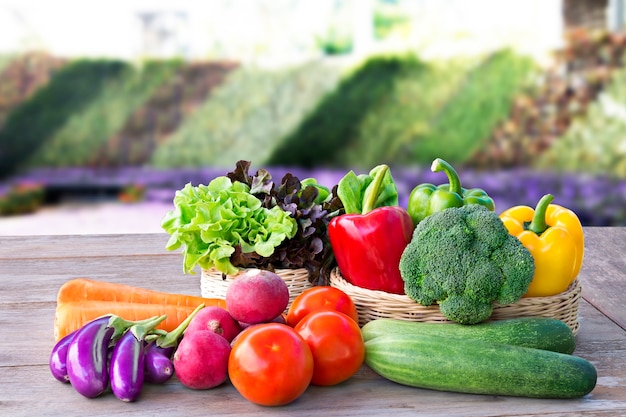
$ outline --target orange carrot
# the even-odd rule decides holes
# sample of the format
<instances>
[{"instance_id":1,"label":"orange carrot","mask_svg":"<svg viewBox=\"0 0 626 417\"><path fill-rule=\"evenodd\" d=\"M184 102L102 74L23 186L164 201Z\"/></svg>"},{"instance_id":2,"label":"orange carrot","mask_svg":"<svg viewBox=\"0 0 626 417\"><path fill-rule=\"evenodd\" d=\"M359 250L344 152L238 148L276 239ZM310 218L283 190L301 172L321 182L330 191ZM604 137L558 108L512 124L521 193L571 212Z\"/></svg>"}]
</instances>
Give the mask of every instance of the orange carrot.
<instances>
[{"instance_id":1,"label":"orange carrot","mask_svg":"<svg viewBox=\"0 0 626 417\"><path fill-rule=\"evenodd\" d=\"M54 325L54 334L57 341L64 336L80 328L87 323L99 317L112 314L117 315L126 320L132 321L148 319L155 316L166 315L167 319L156 327L167 331L171 331L187 318L200 303L194 306L179 306L168 304L151 304L128 302L116 302L93 300L83 301L68 302L57 304ZM225 308L225 300L215 299L208 305L215 305Z\"/></svg>"},{"instance_id":2,"label":"orange carrot","mask_svg":"<svg viewBox=\"0 0 626 417\"><path fill-rule=\"evenodd\" d=\"M77 278L66 282L61 287L57 295L57 304L54 328L56 341L94 319L104 315L115 314L126 320L132 321L148 319L155 316L166 315L167 319L156 328L171 331L184 321L198 305L227 307L224 300L215 298L206 298L195 296L154 291L143 288L128 285L91 280L86 278Z\"/></svg>"},{"instance_id":3,"label":"orange carrot","mask_svg":"<svg viewBox=\"0 0 626 417\"><path fill-rule=\"evenodd\" d=\"M57 304L62 304L67 302L90 301L94 300L98 301L121 302L149 304L164 304L180 306L191 306L195 308L202 303L206 305L211 305L216 302L215 299L205 298L195 296L162 292L155 291L128 285L98 281L85 278L76 278L64 283L59 290L57 297Z\"/></svg>"}]
</instances>

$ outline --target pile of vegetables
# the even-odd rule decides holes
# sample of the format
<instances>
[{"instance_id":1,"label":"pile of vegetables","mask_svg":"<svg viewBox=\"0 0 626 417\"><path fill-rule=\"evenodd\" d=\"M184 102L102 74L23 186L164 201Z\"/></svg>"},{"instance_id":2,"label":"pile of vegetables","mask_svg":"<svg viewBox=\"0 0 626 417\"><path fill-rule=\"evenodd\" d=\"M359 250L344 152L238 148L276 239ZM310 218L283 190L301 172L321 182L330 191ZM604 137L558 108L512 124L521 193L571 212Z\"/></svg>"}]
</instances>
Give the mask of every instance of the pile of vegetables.
<instances>
[{"instance_id":1,"label":"pile of vegetables","mask_svg":"<svg viewBox=\"0 0 626 417\"><path fill-rule=\"evenodd\" d=\"M57 380L70 384L83 396L94 399L109 390L120 400L129 402L138 400L144 383L164 383L174 376L185 387L196 390L210 390L229 381L245 399L259 405L276 406L289 404L304 394L310 385L333 386L352 378L364 363L383 377L404 385L444 391L544 398L578 398L592 392L598 376L593 365L584 359L573 355L576 345L572 330L560 320L543 317L528 317L485 322L474 325L410 322L396 319L375 319L359 328L357 308L347 294L332 286L315 286L304 291L292 303L287 312L269 319L287 306L288 289L280 277L270 271L250 270L240 276L226 297L226 307L199 305L172 333L154 328L165 319L165 315L132 322L115 315L107 315L88 322L57 342L50 355L50 371ZM165 298L176 295L161 293Z\"/></svg>"},{"instance_id":2,"label":"pile of vegetables","mask_svg":"<svg viewBox=\"0 0 626 417\"><path fill-rule=\"evenodd\" d=\"M495 303L512 304L524 297L549 296L565 291L576 279L584 257L584 239L581 225L573 211L552 203L553 195L543 196L535 209L519 205L497 214L492 200L483 189L463 189L457 172L447 162L437 158L431 168L445 173L450 184L419 184L414 189L406 209L398 204L398 191L388 165L378 165L365 175L349 171L331 191L311 177L302 181L288 173L277 186L265 169L249 175L250 162L240 161L234 171L197 187L187 184L174 198L175 209L167 213L161 226L171 234L167 249L183 248L184 271L213 267L227 274L245 268L229 286L224 300L164 293L81 278L67 282L58 292L55 325L56 344L49 359L54 378L69 383L86 398L100 396L110 385L112 393L125 402L138 399L144 382L165 382L175 374L179 382L190 389L209 390L229 381L245 399L263 406L287 405L305 393L309 385L334 386L352 377L364 363L381 376L404 385L444 391L546 398L579 398L593 391L597 378L596 368L584 359L573 355L576 345L571 327L554 318L536 317L489 321ZM348 294L325 283L325 273L336 264L346 281L363 288L405 295L424 306L437 303L443 315L454 323L424 323L378 318L359 328L358 308ZM289 287L273 270L280 267L306 267L312 274L315 285L298 295L289 306Z\"/></svg>"},{"instance_id":3,"label":"pile of vegetables","mask_svg":"<svg viewBox=\"0 0 626 417\"><path fill-rule=\"evenodd\" d=\"M327 236L327 225L330 220L341 208L341 202L328 188L317 183L314 178L300 179L288 173L278 185L274 183L270 173L260 168L254 176L249 174L250 161L239 161L234 171L214 179L207 185L192 186L189 182L182 190L177 191L174 200L175 208L164 216L161 227L171 235L166 247L169 251L182 248L184 271L193 274L193 268L198 265L204 269L216 268L226 274L235 274L239 268L258 268L272 270L279 268L308 268L311 282L318 282L328 276L333 265L332 253Z\"/></svg>"},{"instance_id":4,"label":"pile of vegetables","mask_svg":"<svg viewBox=\"0 0 626 417\"><path fill-rule=\"evenodd\" d=\"M199 305L212 306L225 306L225 301L217 298L205 298L187 295L165 293L122 284L98 281L86 278L75 278L63 284L58 292L54 324L54 335L57 340L79 329L88 321L107 315L117 315L129 321L139 321L149 319L155 316L167 316L164 320L157 324L156 328L166 331L171 331L178 327Z\"/></svg>"},{"instance_id":5,"label":"pile of vegetables","mask_svg":"<svg viewBox=\"0 0 626 417\"><path fill-rule=\"evenodd\" d=\"M418 184L411 192L406 210L398 205L397 190L386 165L377 166L367 175L357 176L351 171L338 183L338 196L344 207L343 213L333 218L329 226L329 237L341 274L349 283L364 288L406 295L421 305L428 306L437 302L442 314L449 320L464 324L474 324L490 319L495 301L500 304L512 304L524 297L556 295L566 290L575 280L581 267L584 254L584 238L581 224L575 213L564 207L551 203L554 197L548 193L538 204L536 210L525 206L512 207L498 215L492 198L483 189L462 187L459 175L449 163L437 157L431 165L431 171L445 173L449 182L444 184Z\"/></svg>"},{"instance_id":6,"label":"pile of vegetables","mask_svg":"<svg viewBox=\"0 0 626 417\"><path fill-rule=\"evenodd\" d=\"M229 286L223 305L199 305L170 332L157 327L167 319L166 315L154 316L144 320L131 321L114 314L107 314L94 319L83 317L77 329L59 338L51 352L49 365L52 375L59 381L70 384L79 393L88 398L99 397L109 389L120 400L130 403L139 399L144 383L164 383L174 376L185 387L196 390L208 390L221 385L229 380L243 397L257 404L271 406L288 404L302 395L309 385L334 386L352 377L362 366L365 355L365 345L359 325L356 306L345 293L331 286L313 286L294 299L288 310L289 292L287 285L280 276L268 270L250 269L243 273ZM138 306L148 297L156 303L191 296L162 293L126 286L128 292L137 295L135 302ZM87 304L96 287L117 286L113 284L89 281L72 294ZM71 281L59 291L60 298L67 299L72 289L77 290L84 283ZM57 316L57 325L67 328L66 317ZM151 304L152 312L159 312L161 304ZM106 301L114 311L116 301Z\"/></svg>"},{"instance_id":7,"label":"pile of vegetables","mask_svg":"<svg viewBox=\"0 0 626 417\"><path fill-rule=\"evenodd\" d=\"M144 382L164 383L174 375L172 356L189 324L197 313L206 306L225 307L225 300L162 292L121 284L105 282L83 278L76 278L64 283L58 291L54 325L55 345L51 352L49 365L53 376L61 382L68 382L81 394L89 398L99 397L110 387L114 395L123 401L135 401L140 395Z\"/></svg>"},{"instance_id":8,"label":"pile of vegetables","mask_svg":"<svg viewBox=\"0 0 626 417\"><path fill-rule=\"evenodd\" d=\"M556 319L535 317L489 322L495 303L512 304L526 296L549 296L565 291L577 277L585 253L581 223L572 211L552 203L552 195L545 195L534 210L528 207L513 207L498 215L492 200L483 189L463 189L457 172L445 161L436 158L431 167L434 172L444 171L450 184L418 184L411 193L406 211L393 200L388 208L381 200L375 209L369 204L357 220L368 224L360 227L355 218L346 229L361 232L368 247L338 239L345 231L332 226L346 221L343 214L331 220L330 236L341 273L349 283L366 288L405 294L418 303L427 306L436 302L444 316L456 324L432 324L385 319L372 320L363 326L367 365L384 378L409 386L456 392L548 398L576 398L588 394L595 387L597 376L594 366L582 358L571 355L575 347L572 331L566 324ZM410 236L397 231L384 234L405 215L412 220ZM377 272L376 262L383 264L386 271L397 272L404 284L399 288L397 275ZM349 200L359 193L339 194L347 210ZM370 234L377 234L377 245L384 249L373 248L375 240L366 240ZM387 190L394 189L390 175L386 184ZM374 271L378 281L373 286L370 271ZM390 220L390 208L394 209L395 223ZM367 267L357 270L354 263L363 263ZM343 181L353 176L350 172ZM369 195L368 200L377 201Z\"/></svg>"},{"instance_id":9,"label":"pile of vegetables","mask_svg":"<svg viewBox=\"0 0 626 417\"><path fill-rule=\"evenodd\" d=\"M174 370L170 355L176 347L185 329L194 316L205 305L201 304L172 332L156 332L155 327L166 319L166 315L156 316L142 321L128 321L116 315L108 314L88 322L76 330L62 337L55 345L51 353L49 363L52 375L61 382L69 382L77 392L88 398L94 398L100 396L110 387L114 395L122 401L129 402L137 400L145 382L164 383L173 376Z\"/></svg>"}]
</instances>

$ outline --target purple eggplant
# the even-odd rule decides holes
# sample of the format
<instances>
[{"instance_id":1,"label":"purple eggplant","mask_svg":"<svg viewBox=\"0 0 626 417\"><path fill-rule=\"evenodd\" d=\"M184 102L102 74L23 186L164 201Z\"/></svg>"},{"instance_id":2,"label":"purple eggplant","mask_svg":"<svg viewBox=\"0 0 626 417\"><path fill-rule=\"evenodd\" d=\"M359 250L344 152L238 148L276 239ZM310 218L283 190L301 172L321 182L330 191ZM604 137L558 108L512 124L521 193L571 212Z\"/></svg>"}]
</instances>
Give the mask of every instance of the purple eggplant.
<instances>
[{"instance_id":1,"label":"purple eggplant","mask_svg":"<svg viewBox=\"0 0 626 417\"><path fill-rule=\"evenodd\" d=\"M70 382L77 392L89 398L97 397L107 389L109 380L107 364L108 347L114 333L114 329L108 325L110 317L106 316L91 321L79 329L69 343L67 351L67 373Z\"/></svg>"},{"instance_id":2,"label":"purple eggplant","mask_svg":"<svg viewBox=\"0 0 626 417\"><path fill-rule=\"evenodd\" d=\"M174 375L174 367L170 358L174 348L162 348L156 345L156 343L151 343L146 346L144 368L144 377L146 382L159 384L167 381Z\"/></svg>"},{"instance_id":3,"label":"purple eggplant","mask_svg":"<svg viewBox=\"0 0 626 417\"><path fill-rule=\"evenodd\" d=\"M49 365L51 372L55 379L65 383L69 383L69 377L67 371L67 353L69 345L76 332L76 330L66 335L57 342L52 350L49 361Z\"/></svg>"},{"instance_id":4,"label":"purple eggplant","mask_svg":"<svg viewBox=\"0 0 626 417\"><path fill-rule=\"evenodd\" d=\"M119 399L126 402L133 402L139 397L144 383L144 373L145 347L143 339L136 336L133 331L129 330L118 340L113 350L110 362L109 373L112 392Z\"/></svg>"},{"instance_id":5,"label":"purple eggplant","mask_svg":"<svg viewBox=\"0 0 626 417\"><path fill-rule=\"evenodd\" d=\"M151 348L155 350L160 354L167 357L167 358L171 359L175 351L175 346L165 347L158 346L157 342L152 344L150 344Z\"/></svg>"}]
</instances>

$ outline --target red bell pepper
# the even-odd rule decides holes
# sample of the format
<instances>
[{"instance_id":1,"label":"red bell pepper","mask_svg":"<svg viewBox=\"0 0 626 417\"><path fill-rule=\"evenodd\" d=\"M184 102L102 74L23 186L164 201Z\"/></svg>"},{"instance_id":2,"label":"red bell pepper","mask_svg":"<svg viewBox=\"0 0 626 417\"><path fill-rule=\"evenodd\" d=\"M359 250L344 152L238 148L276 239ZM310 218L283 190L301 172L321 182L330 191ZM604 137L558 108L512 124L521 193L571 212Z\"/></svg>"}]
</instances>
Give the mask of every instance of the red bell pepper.
<instances>
[{"instance_id":1,"label":"red bell pepper","mask_svg":"<svg viewBox=\"0 0 626 417\"><path fill-rule=\"evenodd\" d=\"M330 222L328 228L330 242L340 271L345 280L356 286L373 290L379 290L391 293L404 294L404 282L401 277L399 269L400 257L412 237L414 226L412 219L406 210L398 205L397 192L387 166L382 165L373 169L370 176L357 177L351 172L339 183L338 194L346 209L346 213L335 217ZM356 200L363 202L362 207ZM360 196L357 200L354 196Z\"/></svg>"}]
</instances>

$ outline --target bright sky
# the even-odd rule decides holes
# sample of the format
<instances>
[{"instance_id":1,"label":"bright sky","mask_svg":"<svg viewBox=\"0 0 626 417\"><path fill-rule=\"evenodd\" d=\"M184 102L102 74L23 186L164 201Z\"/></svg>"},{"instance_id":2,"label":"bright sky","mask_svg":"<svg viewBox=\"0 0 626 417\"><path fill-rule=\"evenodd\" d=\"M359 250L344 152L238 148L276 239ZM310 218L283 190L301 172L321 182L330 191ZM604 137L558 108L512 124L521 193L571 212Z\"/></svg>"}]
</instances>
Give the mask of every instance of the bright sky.
<instances>
[{"instance_id":1,"label":"bright sky","mask_svg":"<svg viewBox=\"0 0 626 417\"><path fill-rule=\"evenodd\" d=\"M129 56L138 46L136 12L144 10L187 10L191 13L203 13L209 2L182 0L171 1L161 0L121 0L95 1L67 0L44 1L28 0L0 0L0 50L9 50L18 45L23 46L35 44L50 48L60 55L95 54Z\"/></svg>"},{"instance_id":2,"label":"bright sky","mask_svg":"<svg viewBox=\"0 0 626 417\"><path fill-rule=\"evenodd\" d=\"M26 47L41 46L60 55L112 55L126 57L134 57L141 45L137 12L153 11L185 12L189 23L182 31L189 45L196 53L210 49L208 43L226 39L233 44L260 43L259 33L289 40L288 30L310 29L316 25L323 25L324 17L328 12L331 1L301 1L295 11L290 7L293 2L286 0L277 0L256 2L251 0L211 1L171 0L113 0L105 1L59 0L52 1L38 0L0 0L0 53Z\"/></svg>"},{"instance_id":3,"label":"bright sky","mask_svg":"<svg viewBox=\"0 0 626 417\"><path fill-rule=\"evenodd\" d=\"M222 0L119 0L97 1L73 0L0 0L0 53L13 51L28 47L42 47L58 55L94 55L133 58L140 52L142 44L137 13L141 11L182 11L187 13L188 24L179 32L192 55L199 56L226 50L244 57L269 51L276 56L284 56L303 50L315 48L313 37L328 28L331 8L340 3L349 8L364 4L365 0ZM412 44L423 42L438 43L453 40L461 49L472 47L476 42L497 44L514 40L531 46L556 45L560 36L560 0L404 0L410 13L420 20L414 30ZM352 23L343 20L340 25L344 28Z\"/></svg>"}]
</instances>

